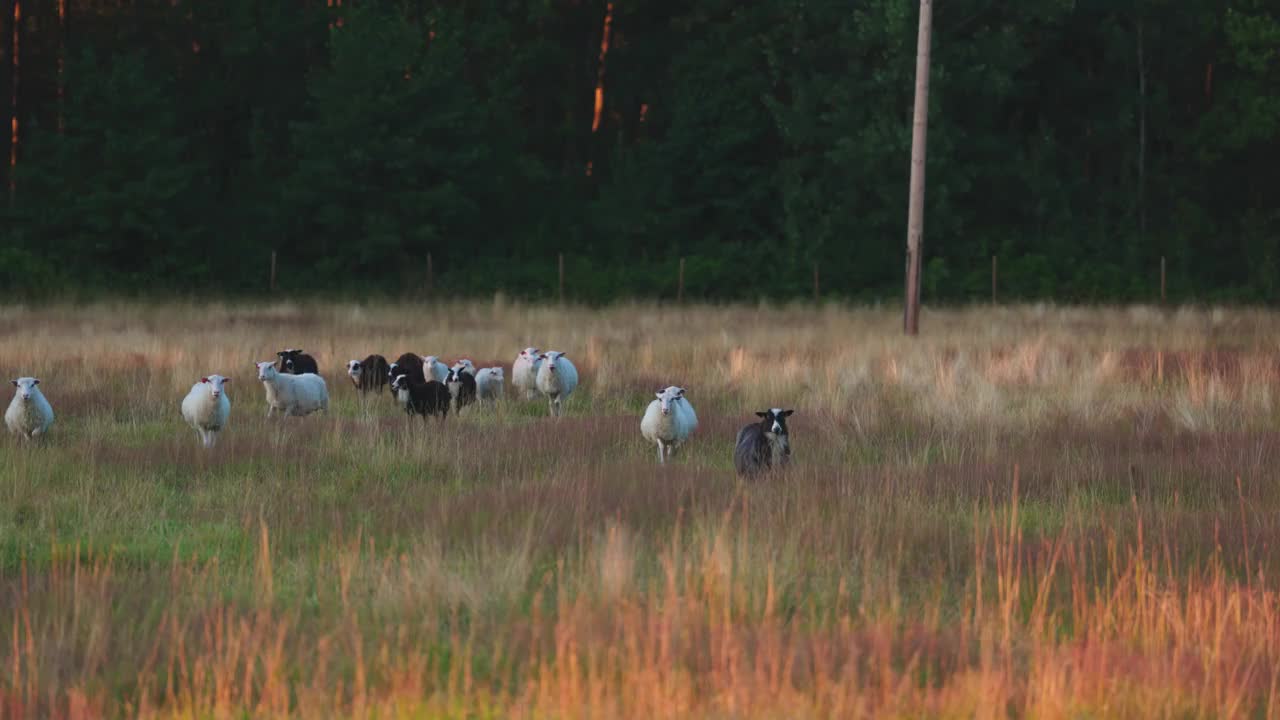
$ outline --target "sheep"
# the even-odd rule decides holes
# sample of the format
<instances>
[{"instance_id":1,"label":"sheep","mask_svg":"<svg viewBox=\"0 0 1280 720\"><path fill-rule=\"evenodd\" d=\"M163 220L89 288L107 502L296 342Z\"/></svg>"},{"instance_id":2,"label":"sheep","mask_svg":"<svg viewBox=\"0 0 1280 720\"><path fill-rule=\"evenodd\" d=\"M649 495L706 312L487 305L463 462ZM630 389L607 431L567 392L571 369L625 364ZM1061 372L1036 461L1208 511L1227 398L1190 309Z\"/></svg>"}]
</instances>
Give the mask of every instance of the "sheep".
<instances>
[{"instance_id":1,"label":"sheep","mask_svg":"<svg viewBox=\"0 0 1280 720\"><path fill-rule=\"evenodd\" d=\"M503 398L504 392L504 369L500 367L481 368L476 376L476 385L477 399L483 403L495 403Z\"/></svg>"},{"instance_id":2,"label":"sheep","mask_svg":"<svg viewBox=\"0 0 1280 720\"><path fill-rule=\"evenodd\" d=\"M416 382L426 382L422 357L413 353L403 353L398 359L389 366L388 379L393 382L395 376L402 373L408 375L409 379Z\"/></svg>"},{"instance_id":3,"label":"sheep","mask_svg":"<svg viewBox=\"0 0 1280 720\"><path fill-rule=\"evenodd\" d=\"M578 374L576 368L563 352L549 351L539 356L543 360L537 372L537 389L549 399L551 416L562 416L562 402L568 398L578 384Z\"/></svg>"},{"instance_id":4,"label":"sheep","mask_svg":"<svg viewBox=\"0 0 1280 720\"><path fill-rule=\"evenodd\" d=\"M300 349L287 349L277 352L279 359L278 371L284 373L298 375L309 373L318 374L318 366L314 357L305 353Z\"/></svg>"},{"instance_id":5,"label":"sheep","mask_svg":"<svg viewBox=\"0 0 1280 720\"><path fill-rule=\"evenodd\" d=\"M354 387L363 395L371 391L379 394L389 382L388 376L390 368L384 356L377 354L371 354L362 361L358 360L351 360L348 364L348 375Z\"/></svg>"},{"instance_id":6,"label":"sheep","mask_svg":"<svg viewBox=\"0 0 1280 720\"><path fill-rule=\"evenodd\" d=\"M744 477L752 477L785 467L790 462L791 450L786 422L786 418L792 415L794 411L790 409L773 408L766 411L760 411L755 414L763 420L742 428L735 439L734 462L738 474Z\"/></svg>"},{"instance_id":7,"label":"sheep","mask_svg":"<svg viewBox=\"0 0 1280 720\"><path fill-rule=\"evenodd\" d=\"M435 380L424 382L415 381L406 374L400 373L393 381L391 387L410 419L416 414L421 415L425 423L428 415L437 415L442 422L446 419L451 398L448 388L440 382Z\"/></svg>"},{"instance_id":8,"label":"sheep","mask_svg":"<svg viewBox=\"0 0 1280 720\"><path fill-rule=\"evenodd\" d=\"M477 394L477 383L474 375L461 367L455 366L450 372L445 383L455 404L455 412L460 413L462 408L475 402Z\"/></svg>"},{"instance_id":9,"label":"sheep","mask_svg":"<svg viewBox=\"0 0 1280 720\"><path fill-rule=\"evenodd\" d=\"M431 355L422 358L424 366L424 376L428 375L433 379L443 383L447 378L449 371L449 366L439 360L437 356Z\"/></svg>"},{"instance_id":10,"label":"sheep","mask_svg":"<svg viewBox=\"0 0 1280 720\"><path fill-rule=\"evenodd\" d=\"M459 370L471 374L474 378L478 372L473 362L469 359L463 358L454 363L450 370Z\"/></svg>"},{"instance_id":11,"label":"sheep","mask_svg":"<svg viewBox=\"0 0 1280 720\"><path fill-rule=\"evenodd\" d=\"M183 418L195 429L204 448L214 448L218 434L226 425L231 407L229 399L224 390L225 384L231 382L230 378L215 374L203 378L193 386L180 405Z\"/></svg>"},{"instance_id":12,"label":"sheep","mask_svg":"<svg viewBox=\"0 0 1280 720\"><path fill-rule=\"evenodd\" d=\"M513 364L512 372L513 376L513 384L519 394L523 395L525 400L531 400L537 397L538 392L537 383L537 374L542 362L539 349L535 347L527 347L520 352Z\"/></svg>"},{"instance_id":13,"label":"sheep","mask_svg":"<svg viewBox=\"0 0 1280 720\"><path fill-rule=\"evenodd\" d=\"M328 410L329 398L325 381L321 376L313 373L298 375L282 374L277 371L272 361L257 362L258 378L263 384L268 405L267 418L271 417L274 410L282 410L282 418L290 416L304 416L319 410Z\"/></svg>"},{"instance_id":14,"label":"sheep","mask_svg":"<svg viewBox=\"0 0 1280 720\"><path fill-rule=\"evenodd\" d=\"M47 434L54 421L54 415L51 406L39 388L40 380L33 377L20 377L11 381L17 390L5 414L5 422L10 431L21 436L26 440L37 439Z\"/></svg>"},{"instance_id":15,"label":"sheep","mask_svg":"<svg viewBox=\"0 0 1280 720\"><path fill-rule=\"evenodd\" d=\"M657 445L659 465L664 464L665 459L674 456L675 452L696 429L698 423L695 411L685 395L685 389L675 386L671 386L656 394L657 399L651 401L641 421L640 427L643 437Z\"/></svg>"}]
</instances>

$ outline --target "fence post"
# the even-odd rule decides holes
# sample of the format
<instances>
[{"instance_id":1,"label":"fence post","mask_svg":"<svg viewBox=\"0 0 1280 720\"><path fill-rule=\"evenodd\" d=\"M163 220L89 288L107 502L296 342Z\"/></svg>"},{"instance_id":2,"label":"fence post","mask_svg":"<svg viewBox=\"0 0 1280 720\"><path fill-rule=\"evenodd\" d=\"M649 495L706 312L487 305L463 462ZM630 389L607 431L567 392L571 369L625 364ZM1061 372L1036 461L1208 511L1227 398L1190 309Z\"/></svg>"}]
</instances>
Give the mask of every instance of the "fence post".
<instances>
[{"instance_id":1,"label":"fence post","mask_svg":"<svg viewBox=\"0 0 1280 720\"><path fill-rule=\"evenodd\" d=\"M996 306L998 299L998 256L993 254L992 259L991 283L992 281L992 304Z\"/></svg>"},{"instance_id":2,"label":"fence post","mask_svg":"<svg viewBox=\"0 0 1280 720\"><path fill-rule=\"evenodd\" d=\"M678 303L683 303L685 268L685 258L681 257L679 261L678 279L677 300Z\"/></svg>"},{"instance_id":3,"label":"fence post","mask_svg":"<svg viewBox=\"0 0 1280 720\"><path fill-rule=\"evenodd\" d=\"M1161 304L1166 304L1166 260L1164 256L1161 256L1160 263L1160 296Z\"/></svg>"},{"instance_id":4,"label":"fence post","mask_svg":"<svg viewBox=\"0 0 1280 720\"><path fill-rule=\"evenodd\" d=\"M558 254L558 298L560 303L563 304L564 300L564 282L565 278L564 261L564 256L562 252Z\"/></svg>"},{"instance_id":5,"label":"fence post","mask_svg":"<svg viewBox=\"0 0 1280 720\"><path fill-rule=\"evenodd\" d=\"M274 293L276 291L277 283L277 250L272 250L270 258L270 273L269 286L270 292Z\"/></svg>"}]
</instances>

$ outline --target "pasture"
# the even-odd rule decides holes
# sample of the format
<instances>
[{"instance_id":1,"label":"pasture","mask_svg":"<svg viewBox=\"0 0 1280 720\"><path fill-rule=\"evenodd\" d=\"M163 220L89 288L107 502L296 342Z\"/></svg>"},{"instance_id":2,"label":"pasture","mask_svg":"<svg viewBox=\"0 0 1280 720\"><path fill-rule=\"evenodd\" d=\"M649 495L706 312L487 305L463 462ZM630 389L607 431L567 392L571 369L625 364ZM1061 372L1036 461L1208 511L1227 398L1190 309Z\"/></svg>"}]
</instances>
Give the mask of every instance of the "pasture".
<instances>
[{"instance_id":1,"label":"pasture","mask_svg":"<svg viewBox=\"0 0 1280 720\"><path fill-rule=\"evenodd\" d=\"M476 717L480 718L835 717L1216 717L1280 715L1280 433L1280 314L1256 310L1014 307L926 310L919 339L901 337L899 310L835 306L529 307L497 299L481 302L359 306L343 304L106 304L0 308L0 365L7 378L35 374L58 417L48 439L34 447L9 435L0 441L0 717ZM507 366L507 401L491 412L474 406L442 423L407 419L386 393L363 406L343 373L348 359L408 351ZM289 346L315 354L333 399L329 413L270 421L253 363ZM759 409L789 407L794 462L785 474L744 483L732 471L733 436ZM568 353L583 383L557 421L544 401L516 402L509 364L527 344ZM639 433L640 416L657 389L683 385L701 420L697 433L664 468ZM214 451L203 450L178 409L191 384L210 372L230 377L231 418Z\"/></svg>"}]
</instances>

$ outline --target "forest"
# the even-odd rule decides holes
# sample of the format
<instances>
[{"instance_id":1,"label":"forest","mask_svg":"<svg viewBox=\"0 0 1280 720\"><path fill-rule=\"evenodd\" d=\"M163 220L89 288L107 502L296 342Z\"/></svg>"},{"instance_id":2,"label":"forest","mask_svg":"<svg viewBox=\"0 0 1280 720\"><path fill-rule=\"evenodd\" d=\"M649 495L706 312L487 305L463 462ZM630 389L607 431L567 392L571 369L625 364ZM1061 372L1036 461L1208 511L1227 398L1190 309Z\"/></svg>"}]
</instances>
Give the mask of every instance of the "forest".
<instances>
[{"instance_id":1,"label":"forest","mask_svg":"<svg viewBox=\"0 0 1280 720\"><path fill-rule=\"evenodd\" d=\"M629 298L675 299L681 258L687 299L723 301L811 297L817 270L824 299L899 302L902 288L918 0L614 0L467 0L0 0L0 113L5 119L0 217L0 294L14 297L82 294L251 296L267 293L272 252L278 255L278 291L291 294L553 298L562 255L567 299L594 304ZM1000 299L1122 303L1158 299L1162 257L1171 301L1269 303L1280 298L1280 2L1271 0L935 0L923 284L924 302L965 303L991 297L992 256L998 257Z\"/></svg>"}]
</instances>

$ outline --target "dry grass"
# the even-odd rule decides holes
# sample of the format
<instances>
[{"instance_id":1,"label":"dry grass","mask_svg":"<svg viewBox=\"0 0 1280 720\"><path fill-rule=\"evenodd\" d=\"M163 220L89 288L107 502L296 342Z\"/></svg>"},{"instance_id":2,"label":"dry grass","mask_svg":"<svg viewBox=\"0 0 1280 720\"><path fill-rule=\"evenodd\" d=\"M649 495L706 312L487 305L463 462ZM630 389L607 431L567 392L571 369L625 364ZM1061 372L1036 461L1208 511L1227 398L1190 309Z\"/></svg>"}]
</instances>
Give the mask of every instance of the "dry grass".
<instances>
[{"instance_id":1,"label":"dry grass","mask_svg":"<svg viewBox=\"0 0 1280 720\"><path fill-rule=\"evenodd\" d=\"M1280 659L1280 490L1275 486L1279 315L1261 311L1014 308L929 312L920 340L901 338L895 311L831 307L622 307L601 311L515 306L495 302L414 307L110 305L0 308L0 366L8 375L38 374L60 419L44 448L0 440L0 717L886 717L1279 717ZM340 373L346 359L408 351L506 364L527 344L569 351L585 381L560 422L547 419L545 403L515 403L424 427L407 421L385 396L364 409ZM329 416L269 423L252 364L289 345L316 353L336 401ZM779 405L798 408L792 424L797 463L785 477L744 485L731 472L731 438L754 410ZM660 470L638 434L639 415L655 389L675 382L687 387L703 425L676 464ZM232 421L215 454L203 453L179 417L178 402L195 378L212 371L231 376Z\"/></svg>"}]
</instances>

